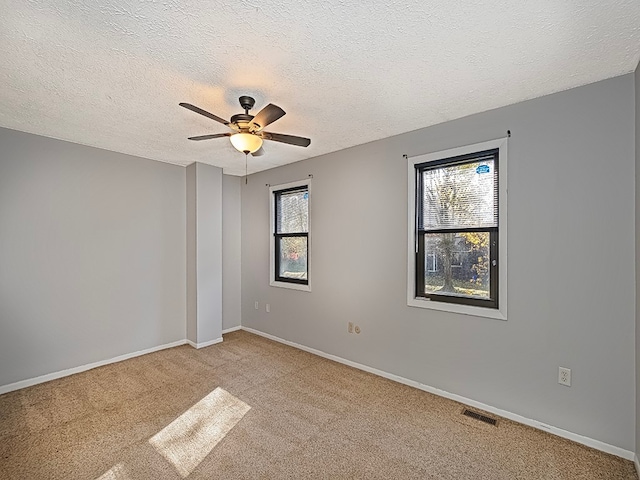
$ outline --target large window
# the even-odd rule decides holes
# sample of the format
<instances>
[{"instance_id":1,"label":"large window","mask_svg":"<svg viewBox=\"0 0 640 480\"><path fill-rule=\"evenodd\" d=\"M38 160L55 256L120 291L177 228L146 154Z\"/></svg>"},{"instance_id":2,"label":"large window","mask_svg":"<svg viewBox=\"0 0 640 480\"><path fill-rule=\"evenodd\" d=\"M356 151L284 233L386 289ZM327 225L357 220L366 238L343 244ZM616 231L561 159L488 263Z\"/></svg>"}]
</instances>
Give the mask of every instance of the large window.
<instances>
[{"instance_id":1,"label":"large window","mask_svg":"<svg viewBox=\"0 0 640 480\"><path fill-rule=\"evenodd\" d=\"M410 256L410 305L444 310L483 315L504 318L506 310L502 308L506 291L500 283L506 278L506 255L501 255L506 235L502 235L502 222L506 217L501 210L506 207L506 189L501 188L502 179L501 170L506 159L506 147L503 140L414 158L409 165L413 191L412 199L413 205L410 237L412 241ZM490 309L497 313L485 313Z\"/></svg>"},{"instance_id":2,"label":"large window","mask_svg":"<svg viewBox=\"0 0 640 480\"><path fill-rule=\"evenodd\" d=\"M308 290L309 276L309 181L271 187L272 201L272 240L271 285Z\"/></svg>"}]
</instances>

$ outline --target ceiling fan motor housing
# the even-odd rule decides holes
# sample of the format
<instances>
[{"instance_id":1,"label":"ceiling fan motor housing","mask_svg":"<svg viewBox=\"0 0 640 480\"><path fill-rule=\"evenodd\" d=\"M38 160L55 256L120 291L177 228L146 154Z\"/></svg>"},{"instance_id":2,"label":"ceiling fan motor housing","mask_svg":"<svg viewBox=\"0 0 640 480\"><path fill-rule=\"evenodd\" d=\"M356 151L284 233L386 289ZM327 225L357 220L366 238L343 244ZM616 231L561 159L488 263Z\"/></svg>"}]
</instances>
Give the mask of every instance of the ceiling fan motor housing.
<instances>
[{"instance_id":1,"label":"ceiling fan motor housing","mask_svg":"<svg viewBox=\"0 0 640 480\"><path fill-rule=\"evenodd\" d=\"M236 125L242 131L249 131L249 124L254 117L249 114L236 114L231 117L230 123Z\"/></svg>"}]
</instances>

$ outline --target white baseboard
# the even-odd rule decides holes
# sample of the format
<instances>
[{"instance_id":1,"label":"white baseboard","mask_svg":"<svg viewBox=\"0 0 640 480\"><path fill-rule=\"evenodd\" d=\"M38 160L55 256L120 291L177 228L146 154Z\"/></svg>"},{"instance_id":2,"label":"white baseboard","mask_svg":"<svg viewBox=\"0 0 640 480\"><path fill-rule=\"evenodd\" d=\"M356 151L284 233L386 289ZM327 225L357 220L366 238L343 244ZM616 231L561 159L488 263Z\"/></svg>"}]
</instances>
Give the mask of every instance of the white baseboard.
<instances>
[{"instance_id":1,"label":"white baseboard","mask_svg":"<svg viewBox=\"0 0 640 480\"><path fill-rule=\"evenodd\" d=\"M587 446L628 460L635 461L636 469L640 472L637 458L633 452L584 436L503 410L465 397L442 390L396 375L361 364L299 344L250 328L242 326L243 330L299 349L391 380L446 398L489 412L507 419L533 427L576 442Z\"/></svg>"},{"instance_id":2,"label":"white baseboard","mask_svg":"<svg viewBox=\"0 0 640 480\"><path fill-rule=\"evenodd\" d=\"M222 334L225 334L240 330L243 328L240 326L235 326L237 327L233 327L226 329L222 330Z\"/></svg>"},{"instance_id":3,"label":"white baseboard","mask_svg":"<svg viewBox=\"0 0 640 480\"><path fill-rule=\"evenodd\" d=\"M188 344L197 349L203 348L223 341L222 337L213 340L197 344L189 340L181 340L139 351L92 363L28 379L5 385L0 386L0 395L13 391L49 381L78 373L102 366L114 363L161 350L183 345ZM231 331L239 330L242 327L234 327L222 332L227 333Z\"/></svg>"},{"instance_id":4,"label":"white baseboard","mask_svg":"<svg viewBox=\"0 0 640 480\"><path fill-rule=\"evenodd\" d=\"M639 478L640 478L640 462L637 454L635 454L634 457L634 461L636 472ZM638 449L638 447L635 448Z\"/></svg>"},{"instance_id":5,"label":"white baseboard","mask_svg":"<svg viewBox=\"0 0 640 480\"><path fill-rule=\"evenodd\" d=\"M5 393L42 383L103 366L161 350L175 347L186 344L186 339L174 342L131 353L92 363L28 379L5 385L0 386L0 395Z\"/></svg>"},{"instance_id":6,"label":"white baseboard","mask_svg":"<svg viewBox=\"0 0 640 480\"><path fill-rule=\"evenodd\" d=\"M186 343L190 345L194 348L199 349L223 342L223 337L218 338L210 341L199 343L192 342L191 340L186 340Z\"/></svg>"}]
</instances>

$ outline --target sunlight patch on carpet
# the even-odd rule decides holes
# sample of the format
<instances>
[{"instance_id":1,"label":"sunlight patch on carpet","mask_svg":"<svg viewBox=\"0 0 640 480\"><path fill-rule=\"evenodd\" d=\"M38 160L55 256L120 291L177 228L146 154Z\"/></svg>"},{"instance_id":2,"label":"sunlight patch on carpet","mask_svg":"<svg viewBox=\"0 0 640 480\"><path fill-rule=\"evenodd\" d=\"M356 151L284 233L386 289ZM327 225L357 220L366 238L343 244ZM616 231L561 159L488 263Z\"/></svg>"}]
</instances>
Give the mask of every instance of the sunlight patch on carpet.
<instances>
[{"instance_id":1,"label":"sunlight patch on carpet","mask_svg":"<svg viewBox=\"0 0 640 480\"><path fill-rule=\"evenodd\" d=\"M224 390L218 387L149 440L150 444L169 462L174 466L179 474L185 479L237 423L241 420L251 407Z\"/></svg>"},{"instance_id":2,"label":"sunlight patch on carpet","mask_svg":"<svg viewBox=\"0 0 640 480\"><path fill-rule=\"evenodd\" d=\"M101 476L95 480L133 480L131 476L127 472L125 466L120 463L115 465Z\"/></svg>"}]
</instances>

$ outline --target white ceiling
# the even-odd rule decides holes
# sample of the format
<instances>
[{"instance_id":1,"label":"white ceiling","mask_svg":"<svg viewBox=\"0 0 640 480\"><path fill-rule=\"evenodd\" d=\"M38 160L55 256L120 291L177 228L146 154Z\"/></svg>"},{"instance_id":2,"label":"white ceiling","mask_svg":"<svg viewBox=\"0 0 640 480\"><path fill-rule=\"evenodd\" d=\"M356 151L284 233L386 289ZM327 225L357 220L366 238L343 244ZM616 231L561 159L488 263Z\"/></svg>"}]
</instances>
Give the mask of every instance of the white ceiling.
<instances>
[{"instance_id":1,"label":"white ceiling","mask_svg":"<svg viewBox=\"0 0 640 480\"><path fill-rule=\"evenodd\" d=\"M312 138L311 147L304 148L265 141L265 156L249 159L249 172L255 172L633 71L640 57L640 0L556 0L514 1L388 0L384 2L333 0L318 1L244 0L193 1L75 0L0 0L0 126L181 165L197 161L223 167L226 174L244 175L244 156L233 149L227 138L198 142L187 141L188 136L225 132L225 126L177 106L179 102L190 102L224 118L242 112L237 97L244 94L256 97L255 113L270 101L288 112L267 130Z\"/></svg>"}]
</instances>

